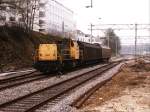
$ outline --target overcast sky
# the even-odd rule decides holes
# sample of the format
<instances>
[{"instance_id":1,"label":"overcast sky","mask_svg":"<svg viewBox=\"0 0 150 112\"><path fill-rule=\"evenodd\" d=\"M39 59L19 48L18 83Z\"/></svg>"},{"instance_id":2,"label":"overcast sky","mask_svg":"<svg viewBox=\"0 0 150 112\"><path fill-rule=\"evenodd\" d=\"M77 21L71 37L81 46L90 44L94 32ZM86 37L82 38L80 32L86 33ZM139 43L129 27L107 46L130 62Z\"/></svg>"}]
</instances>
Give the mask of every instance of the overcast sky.
<instances>
[{"instance_id":1,"label":"overcast sky","mask_svg":"<svg viewBox=\"0 0 150 112\"><path fill-rule=\"evenodd\" d=\"M85 6L90 5L90 1L92 0L58 0L61 2L66 6L74 11L77 24L77 28L81 30L86 33L90 33L90 31L88 29L90 23L97 24L135 24L133 23L145 24L149 23L150 19L149 18L149 0L93 0L93 8L85 8ZM123 35L128 32L118 31L120 32L119 34L117 30L118 35ZM129 35L132 35L133 33L134 32L129 32ZM146 34L145 32L144 35L148 35L148 30ZM102 19L97 19L100 18ZM96 33L98 32L93 32Z\"/></svg>"}]
</instances>

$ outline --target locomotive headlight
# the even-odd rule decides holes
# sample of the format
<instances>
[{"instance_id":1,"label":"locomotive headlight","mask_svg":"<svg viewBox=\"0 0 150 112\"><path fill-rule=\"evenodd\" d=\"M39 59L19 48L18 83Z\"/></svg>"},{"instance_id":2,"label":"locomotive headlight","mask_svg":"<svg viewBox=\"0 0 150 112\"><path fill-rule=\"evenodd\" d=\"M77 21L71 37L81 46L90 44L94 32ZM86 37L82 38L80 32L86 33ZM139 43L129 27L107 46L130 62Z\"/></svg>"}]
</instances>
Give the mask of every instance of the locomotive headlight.
<instances>
[{"instance_id":1,"label":"locomotive headlight","mask_svg":"<svg viewBox=\"0 0 150 112\"><path fill-rule=\"evenodd\" d=\"M39 54L39 56L42 56L42 54Z\"/></svg>"}]
</instances>

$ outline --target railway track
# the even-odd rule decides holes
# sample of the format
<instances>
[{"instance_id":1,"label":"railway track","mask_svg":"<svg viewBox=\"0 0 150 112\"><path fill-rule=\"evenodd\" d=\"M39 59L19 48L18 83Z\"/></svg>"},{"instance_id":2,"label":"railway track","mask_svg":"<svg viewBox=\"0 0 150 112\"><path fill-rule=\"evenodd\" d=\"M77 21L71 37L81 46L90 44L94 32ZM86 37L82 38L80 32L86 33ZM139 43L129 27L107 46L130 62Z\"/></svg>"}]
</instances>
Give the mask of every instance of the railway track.
<instances>
[{"instance_id":1,"label":"railway track","mask_svg":"<svg viewBox=\"0 0 150 112\"><path fill-rule=\"evenodd\" d=\"M113 67L117 65L119 63L111 63L111 64L103 66L103 67L96 69L80 75L74 77L58 83L54 85L47 87L37 91L21 97L15 99L4 103L2 104L0 104L0 111L9 112L29 112L34 111L45 104L52 101L56 99L60 96L65 95L72 90L92 79L101 75L101 73L102 73Z\"/></svg>"},{"instance_id":2,"label":"railway track","mask_svg":"<svg viewBox=\"0 0 150 112\"><path fill-rule=\"evenodd\" d=\"M13 74L13 76L9 75L11 76L4 78L6 79L0 79L0 91L4 90L5 89L6 89L20 85L30 82L37 80L38 80L50 77L50 74L49 76L47 75L43 75L43 74L36 71L32 71L32 72L21 74L23 75L19 74L20 75ZM74 68L76 69L70 70L70 72L75 70L79 70L79 68ZM84 67L80 67L80 69L83 68L85 68L85 65ZM90 65L86 66L89 67L89 66Z\"/></svg>"},{"instance_id":3,"label":"railway track","mask_svg":"<svg viewBox=\"0 0 150 112\"><path fill-rule=\"evenodd\" d=\"M36 72L37 71L30 71L32 72L20 73L22 72L11 73L8 75L7 75L4 77L0 79L0 83L3 82L7 82L5 81L11 80L18 79L25 76L30 75Z\"/></svg>"},{"instance_id":4,"label":"railway track","mask_svg":"<svg viewBox=\"0 0 150 112\"><path fill-rule=\"evenodd\" d=\"M0 81L0 91L2 91L2 90L16 86L30 82L44 78L47 78L49 76L43 75L40 73L36 71L33 72L29 73L28 73L21 75L17 76L4 79Z\"/></svg>"},{"instance_id":5,"label":"railway track","mask_svg":"<svg viewBox=\"0 0 150 112\"><path fill-rule=\"evenodd\" d=\"M97 85L90 89L86 92L83 94L72 103L71 106L74 107L78 108L82 107L82 106L86 100L88 100L89 97L97 90L102 86L108 81L112 79L110 78L108 79L98 83Z\"/></svg>"}]
</instances>

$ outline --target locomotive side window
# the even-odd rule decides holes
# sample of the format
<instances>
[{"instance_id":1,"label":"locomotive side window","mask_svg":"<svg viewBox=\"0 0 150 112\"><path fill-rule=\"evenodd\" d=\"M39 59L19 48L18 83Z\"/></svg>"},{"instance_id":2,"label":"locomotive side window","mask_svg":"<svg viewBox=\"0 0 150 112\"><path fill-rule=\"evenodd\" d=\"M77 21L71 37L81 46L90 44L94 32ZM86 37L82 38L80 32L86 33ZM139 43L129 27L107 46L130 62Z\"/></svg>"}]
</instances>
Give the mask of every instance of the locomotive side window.
<instances>
[{"instance_id":1,"label":"locomotive side window","mask_svg":"<svg viewBox=\"0 0 150 112\"><path fill-rule=\"evenodd\" d=\"M72 40L71 43L71 47L74 47L74 44Z\"/></svg>"}]
</instances>

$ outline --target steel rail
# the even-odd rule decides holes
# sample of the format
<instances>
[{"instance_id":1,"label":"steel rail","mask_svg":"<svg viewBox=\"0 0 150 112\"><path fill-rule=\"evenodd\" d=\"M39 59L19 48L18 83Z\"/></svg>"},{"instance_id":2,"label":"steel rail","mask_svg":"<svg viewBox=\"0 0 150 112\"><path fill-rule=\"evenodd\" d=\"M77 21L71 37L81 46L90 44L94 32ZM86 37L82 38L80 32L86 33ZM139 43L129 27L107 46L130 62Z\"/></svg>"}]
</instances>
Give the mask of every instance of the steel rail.
<instances>
[{"instance_id":1,"label":"steel rail","mask_svg":"<svg viewBox=\"0 0 150 112\"><path fill-rule=\"evenodd\" d=\"M2 104L0 104L0 110L5 111L11 110L11 112L16 112L16 110L20 112L28 112L33 111L42 106L46 103L55 99L59 96L66 93L66 92L70 91L80 85L96 77L105 71L109 69L118 64L119 63L113 63L110 65L106 65L96 69L79 75L74 77L58 83L54 85L50 86L26 95L15 99L4 103Z\"/></svg>"},{"instance_id":2,"label":"steel rail","mask_svg":"<svg viewBox=\"0 0 150 112\"><path fill-rule=\"evenodd\" d=\"M6 82L0 83L0 91L2 91L2 90L17 86L23 85L23 84L31 82L42 79L50 77L50 76L45 75L38 73L40 74L33 74L28 76L24 76L23 78L23 76L16 79L13 79L9 81L8 79Z\"/></svg>"},{"instance_id":3,"label":"steel rail","mask_svg":"<svg viewBox=\"0 0 150 112\"><path fill-rule=\"evenodd\" d=\"M3 83L16 80L21 79L25 77L27 77L33 74L34 73L36 73L36 71L31 72L27 73L26 73L22 75L13 76L15 75L12 76L11 74L10 77L2 79L0 79L0 84Z\"/></svg>"},{"instance_id":4,"label":"steel rail","mask_svg":"<svg viewBox=\"0 0 150 112\"><path fill-rule=\"evenodd\" d=\"M118 72L114 74L114 75L108 79L105 80L100 82L94 86L94 87L90 89L79 97L70 105L77 108L80 108L84 103L85 102L87 101L92 94L105 84L112 79L112 77L114 77L117 73L121 72L119 70Z\"/></svg>"}]
</instances>

